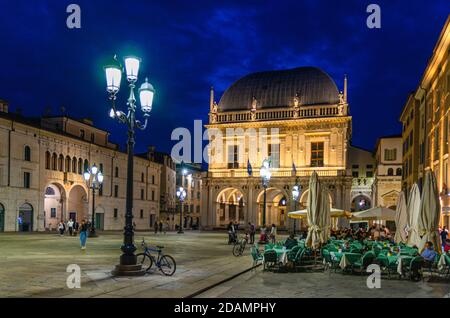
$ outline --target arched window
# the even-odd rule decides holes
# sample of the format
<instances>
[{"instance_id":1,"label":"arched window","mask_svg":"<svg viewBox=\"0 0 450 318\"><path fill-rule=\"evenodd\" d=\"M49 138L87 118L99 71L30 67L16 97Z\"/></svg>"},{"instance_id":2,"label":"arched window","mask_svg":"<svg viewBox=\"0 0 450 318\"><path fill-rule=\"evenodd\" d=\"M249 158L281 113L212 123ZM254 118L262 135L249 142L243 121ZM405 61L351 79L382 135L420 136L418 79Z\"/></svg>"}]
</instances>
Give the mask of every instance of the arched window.
<instances>
[{"instance_id":1,"label":"arched window","mask_svg":"<svg viewBox=\"0 0 450 318\"><path fill-rule=\"evenodd\" d=\"M83 161L80 157L78 160L78 174L82 175L83 173L82 169L83 167Z\"/></svg>"},{"instance_id":2,"label":"arched window","mask_svg":"<svg viewBox=\"0 0 450 318\"><path fill-rule=\"evenodd\" d=\"M77 173L77 159L78 158L74 157L72 159L72 173Z\"/></svg>"},{"instance_id":3,"label":"arched window","mask_svg":"<svg viewBox=\"0 0 450 318\"><path fill-rule=\"evenodd\" d=\"M397 168L396 173L397 176L401 176L402 174L402 168Z\"/></svg>"},{"instance_id":4,"label":"arched window","mask_svg":"<svg viewBox=\"0 0 450 318\"><path fill-rule=\"evenodd\" d=\"M52 170L55 170L56 172L57 168L57 154L55 153L53 153L52 158Z\"/></svg>"},{"instance_id":5,"label":"arched window","mask_svg":"<svg viewBox=\"0 0 450 318\"><path fill-rule=\"evenodd\" d=\"M71 158L68 156L66 156L65 163L65 172L70 172L71 168Z\"/></svg>"},{"instance_id":6,"label":"arched window","mask_svg":"<svg viewBox=\"0 0 450 318\"><path fill-rule=\"evenodd\" d=\"M388 170L388 174L387 172L388 176L393 176L394 174L394 170L391 168L389 168Z\"/></svg>"},{"instance_id":7,"label":"arched window","mask_svg":"<svg viewBox=\"0 0 450 318\"><path fill-rule=\"evenodd\" d=\"M83 172L89 171L89 163L87 159L85 159L84 162L84 168Z\"/></svg>"},{"instance_id":8,"label":"arched window","mask_svg":"<svg viewBox=\"0 0 450 318\"><path fill-rule=\"evenodd\" d=\"M47 151L45 154L45 168L49 170L50 170L51 164L51 157L50 152Z\"/></svg>"},{"instance_id":9,"label":"arched window","mask_svg":"<svg viewBox=\"0 0 450 318\"><path fill-rule=\"evenodd\" d=\"M64 170L64 157L61 153L61 155L59 155L58 162L58 170L61 172L65 171Z\"/></svg>"},{"instance_id":10,"label":"arched window","mask_svg":"<svg viewBox=\"0 0 450 318\"><path fill-rule=\"evenodd\" d=\"M25 146L24 151L24 160L27 161L31 161L31 148L29 146Z\"/></svg>"}]
</instances>

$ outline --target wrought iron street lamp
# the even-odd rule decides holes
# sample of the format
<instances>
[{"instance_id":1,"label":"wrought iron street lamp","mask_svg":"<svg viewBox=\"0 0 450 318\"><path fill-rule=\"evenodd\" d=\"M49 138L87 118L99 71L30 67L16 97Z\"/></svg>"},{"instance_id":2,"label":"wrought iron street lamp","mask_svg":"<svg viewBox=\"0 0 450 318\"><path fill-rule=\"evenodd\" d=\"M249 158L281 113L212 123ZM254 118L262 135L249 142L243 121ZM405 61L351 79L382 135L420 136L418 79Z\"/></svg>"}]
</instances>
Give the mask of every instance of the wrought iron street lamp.
<instances>
[{"instance_id":1,"label":"wrought iron street lamp","mask_svg":"<svg viewBox=\"0 0 450 318\"><path fill-rule=\"evenodd\" d=\"M260 174L264 191L263 207L262 224L263 226L266 225L266 200L267 190L270 180L271 176L270 165L270 161L269 159L265 159L262 164L262 165L260 169Z\"/></svg>"},{"instance_id":2,"label":"wrought iron street lamp","mask_svg":"<svg viewBox=\"0 0 450 318\"><path fill-rule=\"evenodd\" d=\"M176 195L179 201L180 211L179 232L178 230L179 235L180 234L183 234L182 217L183 203L185 199L187 194L185 189L183 187L179 187L176 193Z\"/></svg>"},{"instance_id":3,"label":"wrought iron street lamp","mask_svg":"<svg viewBox=\"0 0 450 318\"><path fill-rule=\"evenodd\" d=\"M292 196L294 203L294 211L297 211L298 201L300 197L301 193L301 186L300 186L296 184L296 185L293 186L292 191ZM294 218L293 234L295 235L296 233L296 219Z\"/></svg>"},{"instance_id":4,"label":"wrought iron street lamp","mask_svg":"<svg viewBox=\"0 0 450 318\"><path fill-rule=\"evenodd\" d=\"M101 171L97 168L95 164L90 169L84 172L84 179L87 185L92 191L92 213L91 224L89 233L89 237L97 237L95 221L95 195L96 191L100 189L102 185L104 177Z\"/></svg>"},{"instance_id":5,"label":"wrought iron street lamp","mask_svg":"<svg viewBox=\"0 0 450 318\"><path fill-rule=\"evenodd\" d=\"M115 104L116 96L119 91L123 69L115 56L113 60L105 69L107 85L107 91L112 104L110 113L110 117L117 120L121 123L126 124L128 132L127 151L128 156L127 171L126 210L125 219L124 238L124 242L121 248L123 253L120 258L120 265L116 267L114 274L119 275L142 275L145 273L138 269L136 256L133 252L137 251L133 241L134 234L133 227L133 167L135 136L135 128L142 130L146 129L149 115L152 109L153 98L155 93L153 86L146 79L139 89L139 97L144 119L144 123L136 119L136 99L134 91L136 82L138 78L139 69L141 60L139 58L132 56L125 57L125 72L130 92L127 104L127 113L117 110Z\"/></svg>"}]
</instances>

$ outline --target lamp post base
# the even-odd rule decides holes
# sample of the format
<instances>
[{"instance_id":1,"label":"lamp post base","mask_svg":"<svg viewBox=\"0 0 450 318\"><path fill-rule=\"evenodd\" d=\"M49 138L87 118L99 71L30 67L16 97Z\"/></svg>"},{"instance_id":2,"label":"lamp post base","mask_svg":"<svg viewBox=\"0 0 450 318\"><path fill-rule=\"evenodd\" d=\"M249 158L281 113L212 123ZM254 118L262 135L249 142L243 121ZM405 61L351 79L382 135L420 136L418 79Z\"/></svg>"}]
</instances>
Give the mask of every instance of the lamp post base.
<instances>
[{"instance_id":1,"label":"lamp post base","mask_svg":"<svg viewBox=\"0 0 450 318\"><path fill-rule=\"evenodd\" d=\"M115 269L110 273L114 276L144 276L146 272L143 268L142 270L142 265L120 265L120 264L115 266Z\"/></svg>"},{"instance_id":2,"label":"lamp post base","mask_svg":"<svg viewBox=\"0 0 450 318\"><path fill-rule=\"evenodd\" d=\"M182 230L180 230L176 233L180 234L184 234L184 231Z\"/></svg>"},{"instance_id":3,"label":"lamp post base","mask_svg":"<svg viewBox=\"0 0 450 318\"><path fill-rule=\"evenodd\" d=\"M95 230L92 230L88 232L88 236L89 238L93 238L98 237L98 236Z\"/></svg>"},{"instance_id":4,"label":"lamp post base","mask_svg":"<svg viewBox=\"0 0 450 318\"><path fill-rule=\"evenodd\" d=\"M142 266L141 264L137 264L137 259L136 255L129 255L123 254L120 258L120 264L116 265L114 270L112 271L112 275L115 276L144 276L146 272L143 268L142 270Z\"/></svg>"}]
</instances>

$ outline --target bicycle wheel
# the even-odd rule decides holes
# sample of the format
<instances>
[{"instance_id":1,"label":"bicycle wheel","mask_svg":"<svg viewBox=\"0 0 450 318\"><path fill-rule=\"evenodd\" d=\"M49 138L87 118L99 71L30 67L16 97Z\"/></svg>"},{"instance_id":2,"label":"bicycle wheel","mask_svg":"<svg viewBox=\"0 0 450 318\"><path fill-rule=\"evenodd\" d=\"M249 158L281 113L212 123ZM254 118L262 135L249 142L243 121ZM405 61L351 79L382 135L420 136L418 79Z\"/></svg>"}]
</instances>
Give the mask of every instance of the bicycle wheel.
<instances>
[{"instance_id":1,"label":"bicycle wheel","mask_svg":"<svg viewBox=\"0 0 450 318\"><path fill-rule=\"evenodd\" d=\"M152 258L148 255L144 253L140 253L136 255L137 259L137 264L141 264L143 269L146 271L147 271L152 267L153 263L153 262Z\"/></svg>"},{"instance_id":2,"label":"bicycle wheel","mask_svg":"<svg viewBox=\"0 0 450 318\"><path fill-rule=\"evenodd\" d=\"M241 245L239 244L235 244L233 248L233 252L232 250L233 255L237 257L241 255Z\"/></svg>"},{"instance_id":3,"label":"bicycle wheel","mask_svg":"<svg viewBox=\"0 0 450 318\"><path fill-rule=\"evenodd\" d=\"M176 269L176 264L174 258L168 255L165 255L161 257L160 261L159 268L163 274L167 276L171 276L175 273Z\"/></svg>"}]
</instances>

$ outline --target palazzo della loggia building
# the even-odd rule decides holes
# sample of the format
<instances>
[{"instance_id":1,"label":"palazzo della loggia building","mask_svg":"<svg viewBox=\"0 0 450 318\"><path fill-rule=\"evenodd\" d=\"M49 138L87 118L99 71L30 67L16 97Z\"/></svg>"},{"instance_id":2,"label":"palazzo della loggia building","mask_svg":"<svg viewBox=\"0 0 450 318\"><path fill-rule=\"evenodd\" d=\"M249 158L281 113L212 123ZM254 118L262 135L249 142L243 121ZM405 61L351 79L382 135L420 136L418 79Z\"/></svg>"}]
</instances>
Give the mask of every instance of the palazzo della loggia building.
<instances>
[{"instance_id":1,"label":"palazzo della loggia building","mask_svg":"<svg viewBox=\"0 0 450 318\"><path fill-rule=\"evenodd\" d=\"M231 221L237 221L241 223L253 222L258 225L262 224L263 199L264 190L260 176L260 168L264 159L270 158L272 175L267 190L266 224L275 224L282 228L289 228L290 222L286 214L295 207L291 195L292 188L297 182L303 190L297 208L304 208L307 200L309 178L313 170L317 172L321 181L329 190L332 207L351 210L354 199L363 195L367 196L366 208L370 206L370 193L354 192L350 152L358 150L351 147L352 119L347 98L347 77L343 82L343 91L339 90L334 80L324 71L315 67L300 67L295 69L252 73L238 80L225 91L217 105L214 99L214 92L211 88L209 122L206 126L210 140L208 174L204 181L203 214L202 223L205 228L223 227Z\"/></svg>"}]
</instances>

